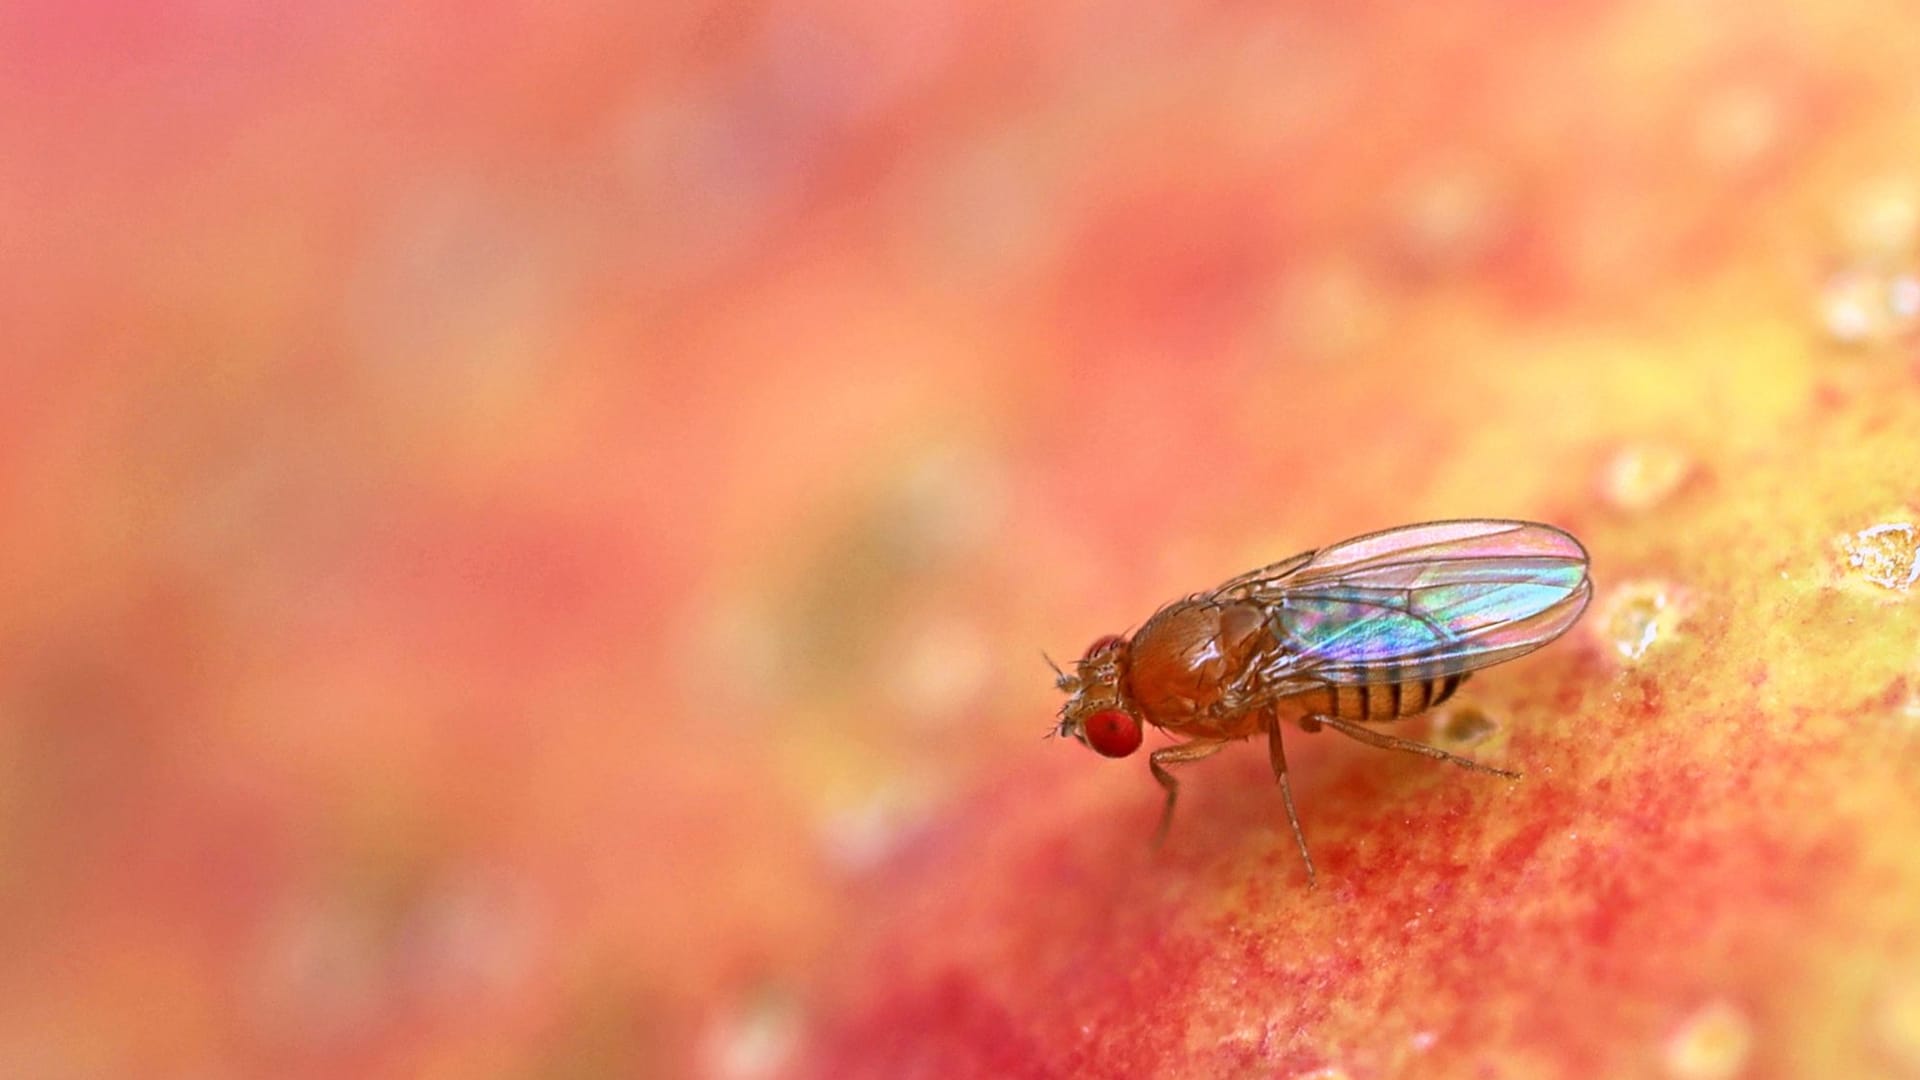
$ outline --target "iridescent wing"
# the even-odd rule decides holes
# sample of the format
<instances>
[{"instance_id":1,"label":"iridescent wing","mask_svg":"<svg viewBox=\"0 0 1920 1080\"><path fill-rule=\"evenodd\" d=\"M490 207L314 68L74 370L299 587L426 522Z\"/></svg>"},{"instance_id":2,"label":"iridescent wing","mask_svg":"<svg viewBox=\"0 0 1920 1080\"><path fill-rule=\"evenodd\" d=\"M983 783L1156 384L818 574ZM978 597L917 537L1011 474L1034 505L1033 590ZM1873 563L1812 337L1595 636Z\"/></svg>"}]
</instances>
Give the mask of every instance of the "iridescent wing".
<instances>
[{"instance_id":1,"label":"iridescent wing","mask_svg":"<svg viewBox=\"0 0 1920 1080\"><path fill-rule=\"evenodd\" d=\"M1408 526L1371 534L1294 557L1223 583L1213 596L1265 605L1286 656L1268 677L1349 684L1434 678L1474 670L1518 657L1552 641L1577 621L1591 597L1587 553L1573 537L1551 526L1520 521L1466 520Z\"/></svg>"}]
</instances>

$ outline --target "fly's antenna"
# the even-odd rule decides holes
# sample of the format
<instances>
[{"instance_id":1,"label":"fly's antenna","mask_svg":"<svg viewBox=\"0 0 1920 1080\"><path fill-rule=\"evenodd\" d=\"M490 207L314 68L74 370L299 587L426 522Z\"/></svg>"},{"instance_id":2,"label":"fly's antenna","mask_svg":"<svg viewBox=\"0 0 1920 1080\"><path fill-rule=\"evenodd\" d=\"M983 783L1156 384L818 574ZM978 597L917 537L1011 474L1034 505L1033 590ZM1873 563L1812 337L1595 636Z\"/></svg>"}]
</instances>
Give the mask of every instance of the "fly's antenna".
<instances>
[{"instance_id":1,"label":"fly's antenna","mask_svg":"<svg viewBox=\"0 0 1920 1080\"><path fill-rule=\"evenodd\" d=\"M1077 682L1077 677L1067 675L1043 650L1041 654L1044 660L1056 676L1055 680L1057 689L1064 691L1070 691L1076 688Z\"/></svg>"}]
</instances>

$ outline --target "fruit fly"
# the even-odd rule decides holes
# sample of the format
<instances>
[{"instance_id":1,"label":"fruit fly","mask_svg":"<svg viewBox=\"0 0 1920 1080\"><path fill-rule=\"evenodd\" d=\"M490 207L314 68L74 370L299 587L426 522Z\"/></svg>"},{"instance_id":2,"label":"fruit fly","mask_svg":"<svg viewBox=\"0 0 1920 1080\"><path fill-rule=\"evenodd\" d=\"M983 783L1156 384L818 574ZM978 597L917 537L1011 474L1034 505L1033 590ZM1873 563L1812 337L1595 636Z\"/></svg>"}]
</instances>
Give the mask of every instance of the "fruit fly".
<instances>
[{"instance_id":1,"label":"fruit fly","mask_svg":"<svg viewBox=\"0 0 1920 1080\"><path fill-rule=\"evenodd\" d=\"M1519 775L1361 725L1415 716L1448 700L1473 671L1522 656L1556 639L1577 621L1591 599L1587 552L1573 536L1552 526L1522 521L1460 520L1402 526L1299 554L1161 607L1130 638L1113 634L1096 639L1070 673L1056 670L1058 689L1068 694L1054 734L1073 737L1105 757L1126 757L1140 748L1146 723L1186 740L1149 753L1150 770L1166 794L1154 842L1158 845L1169 827L1180 787L1169 767L1211 756L1233 740L1265 735L1286 811L1312 884L1316 873L1292 798L1280 729L1289 721L1309 733L1326 726L1371 746L1413 752L1515 780Z\"/></svg>"}]
</instances>

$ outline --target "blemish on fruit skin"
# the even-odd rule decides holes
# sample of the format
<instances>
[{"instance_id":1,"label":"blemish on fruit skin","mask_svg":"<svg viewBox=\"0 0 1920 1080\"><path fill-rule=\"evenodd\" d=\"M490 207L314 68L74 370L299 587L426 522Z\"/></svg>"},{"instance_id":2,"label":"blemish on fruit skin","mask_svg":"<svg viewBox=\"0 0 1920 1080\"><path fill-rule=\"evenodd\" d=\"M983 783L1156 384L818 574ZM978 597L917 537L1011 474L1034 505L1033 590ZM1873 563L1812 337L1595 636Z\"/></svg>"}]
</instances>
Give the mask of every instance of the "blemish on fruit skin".
<instances>
[{"instance_id":1,"label":"blemish on fruit skin","mask_svg":"<svg viewBox=\"0 0 1920 1080\"><path fill-rule=\"evenodd\" d=\"M1841 539L1840 545L1845 554L1847 576L1890 590L1904 593L1920 580L1920 528L1910 522L1886 522L1868 527Z\"/></svg>"},{"instance_id":2,"label":"blemish on fruit skin","mask_svg":"<svg viewBox=\"0 0 1920 1080\"><path fill-rule=\"evenodd\" d=\"M1725 1000L1715 1000L1701 1007L1685 1019L1666 1041L1662 1058L1666 1072L1677 1080L1729 1080L1740 1073L1751 1054L1753 1037L1752 1021L1739 1007Z\"/></svg>"},{"instance_id":3,"label":"blemish on fruit skin","mask_svg":"<svg viewBox=\"0 0 1920 1080\"><path fill-rule=\"evenodd\" d=\"M1482 742L1499 730L1499 724L1483 711L1473 706L1462 706L1452 710L1440 723L1438 733L1442 741L1457 747L1471 747Z\"/></svg>"},{"instance_id":4,"label":"blemish on fruit skin","mask_svg":"<svg viewBox=\"0 0 1920 1080\"><path fill-rule=\"evenodd\" d=\"M1894 714L1911 730L1920 733L1920 675L1913 678L1902 676L1897 678L1889 689L1889 697L1893 699Z\"/></svg>"},{"instance_id":5,"label":"blemish on fruit skin","mask_svg":"<svg viewBox=\"0 0 1920 1080\"><path fill-rule=\"evenodd\" d=\"M1660 581L1630 581L1618 586L1603 604L1592 624L1602 641L1628 662L1637 662L1658 643L1671 637L1683 614L1682 605L1676 601L1677 590Z\"/></svg>"},{"instance_id":6,"label":"blemish on fruit skin","mask_svg":"<svg viewBox=\"0 0 1920 1080\"><path fill-rule=\"evenodd\" d=\"M1902 711L1912 703L1913 698L1908 686L1908 679L1904 674L1893 678L1882 691L1875 705L1875 712Z\"/></svg>"},{"instance_id":7,"label":"blemish on fruit skin","mask_svg":"<svg viewBox=\"0 0 1920 1080\"><path fill-rule=\"evenodd\" d=\"M1688 455L1669 444L1649 442L1626 445L1618 450L1605 465L1600 480L1601 495L1616 509L1635 513L1649 510L1668 499L1692 474L1695 465Z\"/></svg>"}]
</instances>

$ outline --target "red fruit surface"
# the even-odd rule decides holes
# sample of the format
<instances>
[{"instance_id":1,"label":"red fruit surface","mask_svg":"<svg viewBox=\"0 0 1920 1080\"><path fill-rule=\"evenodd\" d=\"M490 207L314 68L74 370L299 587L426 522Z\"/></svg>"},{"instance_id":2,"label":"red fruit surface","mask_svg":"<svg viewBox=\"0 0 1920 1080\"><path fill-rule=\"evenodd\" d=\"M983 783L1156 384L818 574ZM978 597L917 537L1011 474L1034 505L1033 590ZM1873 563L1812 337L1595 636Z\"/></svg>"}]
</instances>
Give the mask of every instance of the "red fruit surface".
<instances>
[{"instance_id":1,"label":"red fruit surface","mask_svg":"<svg viewBox=\"0 0 1920 1080\"><path fill-rule=\"evenodd\" d=\"M1249 5L863 4L743 5L20 5L0 17L0 237L8 380L0 411L0 1075L31 1077L1915 1077L1920 1063L1920 96L1920 37L1904 4L1423 2ZM1041 655L1135 628L1160 604L1291 553L1392 524L1465 515L1549 520L1583 538L1597 589L1585 622L1551 648L1479 675L1415 734L1525 776L1513 782L1303 732L1287 748L1320 887L1308 890L1262 746L1192 764L1166 846L1147 848L1162 798L1140 755L1112 762L1048 733L1060 700Z\"/></svg>"}]
</instances>

